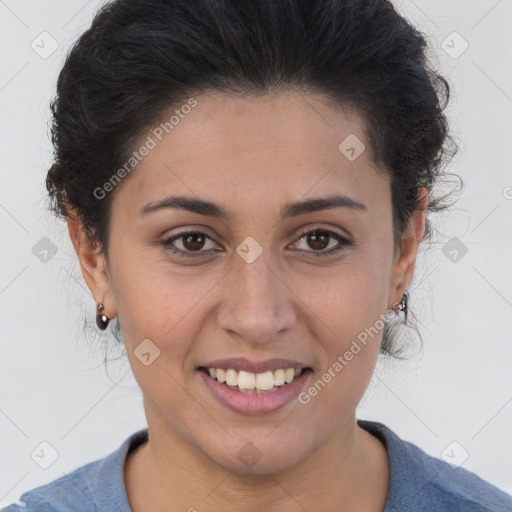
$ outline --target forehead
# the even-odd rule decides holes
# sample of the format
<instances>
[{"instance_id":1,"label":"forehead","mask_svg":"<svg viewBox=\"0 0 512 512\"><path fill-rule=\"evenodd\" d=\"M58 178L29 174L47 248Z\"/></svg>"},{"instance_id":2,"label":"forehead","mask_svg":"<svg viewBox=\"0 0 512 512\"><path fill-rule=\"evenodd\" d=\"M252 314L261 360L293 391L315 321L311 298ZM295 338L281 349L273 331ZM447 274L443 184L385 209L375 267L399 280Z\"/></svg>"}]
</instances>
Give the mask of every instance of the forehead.
<instances>
[{"instance_id":1,"label":"forehead","mask_svg":"<svg viewBox=\"0 0 512 512\"><path fill-rule=\"evenodd\" d=\"M362 142L366 137L364 121L355 110L328 102L327 97L310 95L303 93L281 93L258 96L233 96L220 93L208 93L195 98L197 105L172 128L172 134L163 134L169 149L175 152L174 158L186 157L191 149L201 149L202 153L214 151L218 152L235 153L241 159L245 153L279 159L286 157L292 161L295 155L281 151L285 147L293 147L296 153L318 162L324 153L327 158L340 155L339 145L348 135L356 135ZM163 114L164 123L170 116Z\"/></svg>"},{"instance_id":2,"label":"forehead","mask_svg":"<svg viewBox=\"0 0 512 512\"><path fill-rule=\"evenodd\" d=\"M152 148L138 164L119 195L126 207L134 208L176 193L195 196L226 205L230 211L264 204L278 210L281 204L310 196L315 197L336 192L349 194L366 202L389 201L389 184L387 174L374 168L371 159L364 121L356 111L336 104L324 97L301 93L283 93L258 96L231 96L221 93L209 93L193 97L196 102L194 108L185 109L169 123L179 106L175 106L160 119L146 134L154 143Z\"/></svg>"}]
</instances>

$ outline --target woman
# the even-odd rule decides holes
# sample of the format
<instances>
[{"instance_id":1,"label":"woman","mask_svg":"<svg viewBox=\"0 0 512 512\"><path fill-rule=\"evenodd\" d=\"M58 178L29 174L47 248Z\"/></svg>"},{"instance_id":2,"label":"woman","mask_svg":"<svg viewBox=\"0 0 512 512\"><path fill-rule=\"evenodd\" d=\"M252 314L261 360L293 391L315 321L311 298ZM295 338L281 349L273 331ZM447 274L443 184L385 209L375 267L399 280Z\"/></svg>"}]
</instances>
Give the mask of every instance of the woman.
<instances>
[{"instance_id":1,"label":"woman","mask_svg":"<svg viewBox=\"0 0 512 512\"><path fill-rule=\"evenodd\" d=\"M368 385L379 353L398 355L396 332L408 317L407 287L412 278L419 244L431 234L427 212L444 207L432 192L449 155L447 122L443 112L449 97L449 85L427 63L424 37L384 0L311 2L303 0L119 0L106 5L72 49L59 77L56 101L52 104L55 159L46 181L54 210L65 219L85 280L97 304L98 329L116 324L143 395L148 428L134 433L112 454L21 496L22 506L12 505L5 510L200 511L511 511L512 498L475 474L433 458L380 423L355 419L355 410Z\"/></svg>"}]
</instances>

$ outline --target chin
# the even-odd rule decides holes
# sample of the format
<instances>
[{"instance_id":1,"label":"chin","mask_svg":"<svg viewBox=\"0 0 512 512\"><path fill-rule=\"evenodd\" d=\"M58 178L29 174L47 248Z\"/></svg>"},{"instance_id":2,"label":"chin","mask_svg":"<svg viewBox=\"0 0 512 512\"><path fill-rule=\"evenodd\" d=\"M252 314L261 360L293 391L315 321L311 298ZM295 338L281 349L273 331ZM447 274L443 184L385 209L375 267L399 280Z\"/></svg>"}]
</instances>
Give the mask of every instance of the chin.
<instances>
[{"instance_id":1,"label":"chin","mask_svg":"<svg viewBox=\"0 0 512 512\"><path fill-rule=\"evenodd\" d=\"M284 444L280 443L279 448L276 448L276 442L275 438L271 443L268 438L263 437L255 438L251 440L244 436L244 440L240 441L230 438L222 453L218 450L214 453L209 453L208 456L218 465L231 472L242 475L262 475L273 474L285 471L300 463L307 455L304 449L304 443L297 442Z\"/></svg>"}]
</instances>

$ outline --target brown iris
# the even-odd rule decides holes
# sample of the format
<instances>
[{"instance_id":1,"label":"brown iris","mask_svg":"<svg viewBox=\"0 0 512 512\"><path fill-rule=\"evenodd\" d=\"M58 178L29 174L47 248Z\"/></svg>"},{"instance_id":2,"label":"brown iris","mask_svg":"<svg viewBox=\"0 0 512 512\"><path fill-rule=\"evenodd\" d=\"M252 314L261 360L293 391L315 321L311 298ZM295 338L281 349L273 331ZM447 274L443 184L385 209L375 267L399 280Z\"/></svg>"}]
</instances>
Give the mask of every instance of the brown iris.
<instances>
[{"instance_id":1,"label":"brown iris","mask_svg":"<svg viewBox=\"0 0 512 512\"><path fill-rule=\"evenodd\" d=\"M307 235L307 240L310 245L313 249L319 249L319 250L323 249L328 245L328 241L330 237L330 235L324 231L319 230L311 232Z\"/></svg>"},{"instance_id":2,"label":"brown iris","mask_svg":"<svg viewBox=\"0 0 512 512\"><path fill-rule=\"evenodd\" d=\"M183 246L188 250L194 251L201 249L204 245L206 237L202 234L198 233L192 233L182 237L183 239Z\"/></svg>"}]
</instances>

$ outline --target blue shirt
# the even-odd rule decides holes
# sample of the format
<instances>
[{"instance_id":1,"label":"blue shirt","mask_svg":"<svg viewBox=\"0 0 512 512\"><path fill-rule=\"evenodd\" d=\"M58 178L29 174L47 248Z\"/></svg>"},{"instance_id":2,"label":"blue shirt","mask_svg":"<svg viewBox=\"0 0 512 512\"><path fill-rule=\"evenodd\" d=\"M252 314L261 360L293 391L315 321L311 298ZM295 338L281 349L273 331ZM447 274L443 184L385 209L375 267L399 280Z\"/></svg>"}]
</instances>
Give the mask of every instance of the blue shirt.
<instances>
[{"instance_id":1,"label":"blue shirt","mask_svg":"<svg viewBox=\"0 0 512 512\"><path fill-rule=\"evenodd\" d=\"M485 481L473 473L460 467L456 468L444 461L429 455L412 443L402 440L390 429L381 423L358 419L358 424L383 442L387 450L390 463L390 486L384 512L512 512L512 496ZM127 454L148 439L148 429L142 429L129 436L115 451L105 457L86 464L66 475L21 494L20 503L7 506L2 512L132 512L128 501L123 478L124 464Z\"/></svg>"}]
</instances>

